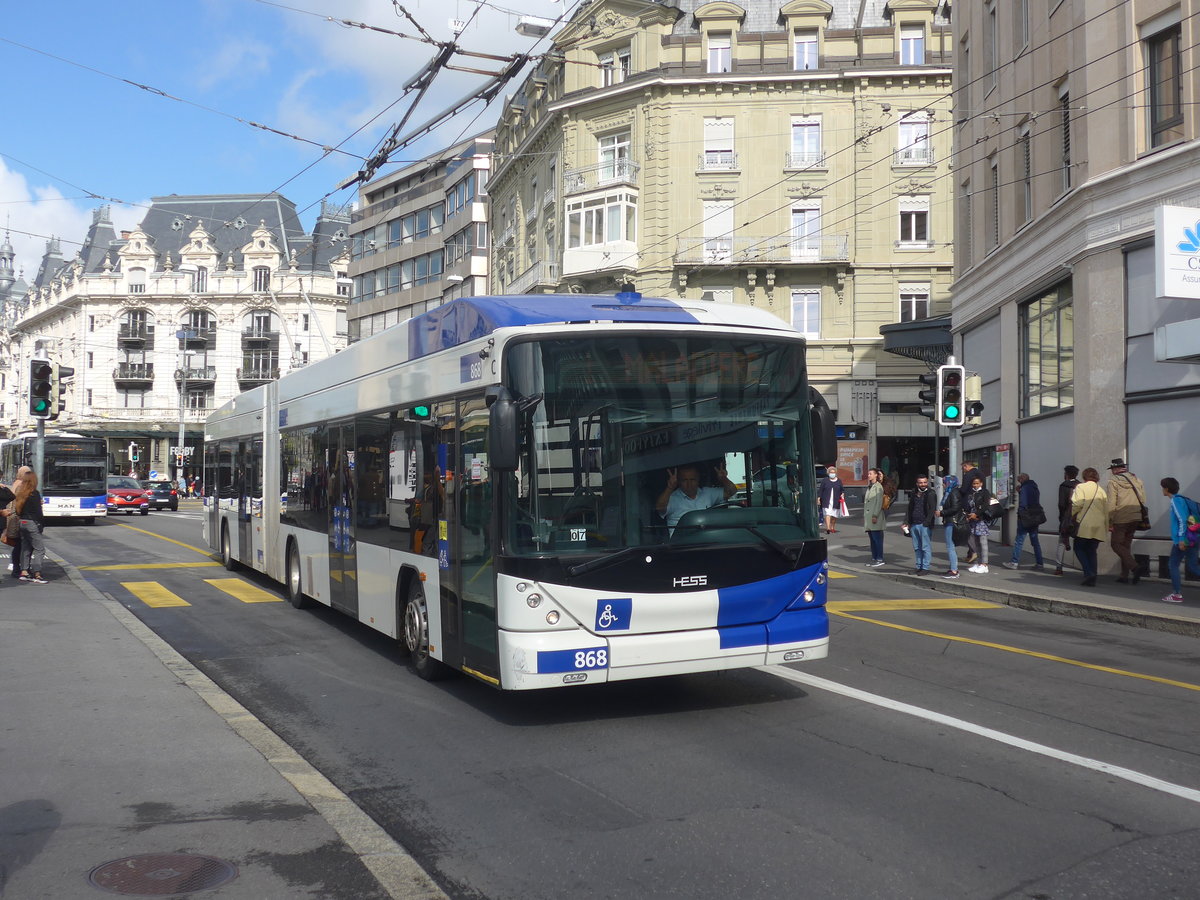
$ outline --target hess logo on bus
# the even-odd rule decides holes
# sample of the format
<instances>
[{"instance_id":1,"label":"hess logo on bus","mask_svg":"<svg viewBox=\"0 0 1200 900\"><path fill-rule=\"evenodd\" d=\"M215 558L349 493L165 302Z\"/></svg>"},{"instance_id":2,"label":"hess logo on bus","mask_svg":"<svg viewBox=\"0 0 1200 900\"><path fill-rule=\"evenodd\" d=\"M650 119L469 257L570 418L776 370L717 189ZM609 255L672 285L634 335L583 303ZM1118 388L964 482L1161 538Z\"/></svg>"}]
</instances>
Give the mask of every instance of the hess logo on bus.
<instances>
[{"instance_id":1,"label":"hess logo on bus","mask_svg":"<svg viewBox=\"0 0 1200 900\"><path fill-rule=\"evenodd\" d=\"M674 587L682 587L707 586L707 575L691 575L673 578L672 582Z\"/></svg>"}]
</instances>

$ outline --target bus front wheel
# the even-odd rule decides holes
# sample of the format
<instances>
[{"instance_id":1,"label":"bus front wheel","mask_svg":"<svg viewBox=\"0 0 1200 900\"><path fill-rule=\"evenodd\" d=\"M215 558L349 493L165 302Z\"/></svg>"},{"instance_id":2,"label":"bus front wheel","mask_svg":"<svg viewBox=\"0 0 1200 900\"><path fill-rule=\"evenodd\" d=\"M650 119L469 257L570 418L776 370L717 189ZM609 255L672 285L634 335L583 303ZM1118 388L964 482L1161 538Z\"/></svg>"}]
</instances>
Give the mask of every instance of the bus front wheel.
<instances>
[{"instance_id":1,"label":"bus front wheel","mask_svg":"<svg viewBox=\"0 0 1200 900\"><path fill-rule=\"evenodd\" d=\"M224 567L229 571L234 571L237 565L232 554L231 542L229 532L227 526L222 526L221 535L221 561Z\"/></svg>"},{"instance_id":2,"label":"bus front wheel","mask_svg":"<svg viewBox=\"0 0 1200 900\"><path fill-rule=\"evenodd\" d=\"M430 655L429 641L428 609L422 583L415 580L409 590L404 609L403 624L404 644L410 656L410 664L418 676L425 680L432 681L445 677L448 672L448 668Z\"/></svg>"},{"instance_id":3,"label":"bus front wheel","mask_svg":"<svg viewBox=\"0 0 1200 900\"><path fill-rule=\"evenodd\" d=\"M303 589L299 555L295 542L289 542L286 560L286 587L289 601L294 608L303 609L309 606L309 599L303 594Z\"/></svg>"}]
</instances>

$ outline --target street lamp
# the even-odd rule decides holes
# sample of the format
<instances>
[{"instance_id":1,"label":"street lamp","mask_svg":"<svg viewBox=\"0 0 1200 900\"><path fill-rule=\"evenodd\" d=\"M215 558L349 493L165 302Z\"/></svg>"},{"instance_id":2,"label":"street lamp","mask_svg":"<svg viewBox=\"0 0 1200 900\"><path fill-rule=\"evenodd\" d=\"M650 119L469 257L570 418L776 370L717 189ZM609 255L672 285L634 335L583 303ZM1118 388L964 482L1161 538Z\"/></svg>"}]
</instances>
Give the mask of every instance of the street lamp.
<instances>
[{"instance_id":1,"label":"street lamp","mask_svg":"<svg viewBox=\"0 0 1200 900\"><path fill-rule=\"evenodd\" d=\"M185 404L188 369L191 354L187 351L187 342L196 338L196 331L182 329L176 332L176 337L182 344L182 365L180 371L180 403L179 426L176 462L176 481L183 476L185 437L185 421L186 408Z\"/></svg>"}]
</instances>

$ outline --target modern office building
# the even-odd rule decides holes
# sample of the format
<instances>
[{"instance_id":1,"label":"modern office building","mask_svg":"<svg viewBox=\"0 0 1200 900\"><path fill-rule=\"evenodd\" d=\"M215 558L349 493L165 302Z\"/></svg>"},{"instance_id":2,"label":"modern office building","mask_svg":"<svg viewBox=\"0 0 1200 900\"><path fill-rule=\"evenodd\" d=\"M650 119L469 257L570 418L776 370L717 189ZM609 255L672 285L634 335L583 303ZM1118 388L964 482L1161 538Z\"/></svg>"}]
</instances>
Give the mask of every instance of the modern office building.
<instances>
[{"instance_id":1,"label":"modern office building","mask_svg":"<svg viewBox=\"0 0 1200 900\"><path fill-rule=\"evenodd\" d=\"M1158 480L1169 475L1180 479L1185 494L1200 495L1200 292L1193 271L1200 267L1200 170L1197 0L1133 0L1113 5L1078 0L1030 0L1006 4L991 2L955 5L956 89L954 178L959 204L952 322L960 357L982 376L985 424L964 433L965 454L997 472L1001 489L1015 472L1026 471L1041 483L1044 502L1067 464L1098 468L1105 484L1111 459L1121 457L1145 481L1154 528L1134 548L1152 558L1165 553L1166 515ZM1169 274L1184 273L1173 285Z\"/></svg>"},{"instance_id":2,"label":"modern office building","mask_svg":"<svg viewBox=\"0 0 1200 900\"><path fill-rule=\"evenodd\" d=\"M358 209L352 214L351 232L353 240L349 272L353 285L349 315L350 341L356 341L457 297L484 294L488 288L488 216L487 187L494 131L489 130L367 183L360 189Z\"/></svg>"},{"instance_id":3,"label":"modern office building","mask_svg":"<svg viewBox=\"0 0 1200 900\"><path fill-rule=\"evenodd\" d=\"M75 369L65 413L49 427L107 437L114 470L174 477L179 431L183 423L185 471L197 470L205 416L234 395L340 350L346 343L345 310L350 290L348 216L324 208L311 232L302 228L293 203L279 195L156 196L136 229L116 235L106 206L99 208L76 256L65 262L54 240L8 331L9 400L0 423L9 435L29 429L36 423L27 410L29 360L42 357Z\"/></svg>"},{"instance_id":4,"label":"modern office building","mask_svg":"<svg viewBox=\"0 0 1200 900\"><path fill-rule=\"evenodd\" d=\"M952 273L951 31L944 5L934 0L743 2L600 0L585 5L552 37L554 50L506 103L496 134L496 160L490 184L493 289L504 292L615 291L627 283L643 294L738 303L767 309L809 336L810 377L834 408L848 454L882 460L911 479L934 459L934 424L918 414L920 362L885 351L879 328L947 314Z\"/></svg>"}]
</instances>

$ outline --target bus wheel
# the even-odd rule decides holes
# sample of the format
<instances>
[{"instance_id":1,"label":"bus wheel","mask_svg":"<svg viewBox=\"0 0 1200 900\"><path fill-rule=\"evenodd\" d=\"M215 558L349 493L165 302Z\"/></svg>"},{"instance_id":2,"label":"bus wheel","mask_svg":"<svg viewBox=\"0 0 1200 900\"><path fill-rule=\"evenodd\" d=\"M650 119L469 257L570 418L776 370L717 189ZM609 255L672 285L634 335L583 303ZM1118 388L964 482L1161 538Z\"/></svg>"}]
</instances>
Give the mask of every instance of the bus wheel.
<instances>
[{"instance_id":1,"label":"bus wheel","mask_svg":"<svg viewBox=\"0 0 1200 900\"><path fill-rule=\"evenodd\" d=\"M415 580L410 588L404 611L404 643L410 655L410 665L420 678L430 681L437 680L446 676L448 669L439 661L432 658L429 651L429 632L427 606L422 584Z\"/></svg>"},{"instance_id":2,"label":"bus wheel","mask_svg":"<svg viewBox=\"0 0 1200 900\"><path fill-rule=\"evenodd\" d=\"M229 534L228 527L223 525L221 532L221 561L224 567L229 571L235 571L237 564L232 555L231 542Z\"/></svg>"},{"instance_id":3,"label":"bus wheel","mask_svg":"<svg viewBox=\"0 0 1200 900\"><path fill-rule=\"evenodd\" d=\"M288 543L286 562L286 586L288 598L291 605L297 609L303 609L309 606L309 599L303 594L300 561L296 545L294 541Z\"/></svg>"}]
</instances>

